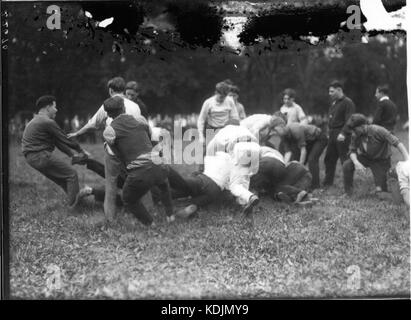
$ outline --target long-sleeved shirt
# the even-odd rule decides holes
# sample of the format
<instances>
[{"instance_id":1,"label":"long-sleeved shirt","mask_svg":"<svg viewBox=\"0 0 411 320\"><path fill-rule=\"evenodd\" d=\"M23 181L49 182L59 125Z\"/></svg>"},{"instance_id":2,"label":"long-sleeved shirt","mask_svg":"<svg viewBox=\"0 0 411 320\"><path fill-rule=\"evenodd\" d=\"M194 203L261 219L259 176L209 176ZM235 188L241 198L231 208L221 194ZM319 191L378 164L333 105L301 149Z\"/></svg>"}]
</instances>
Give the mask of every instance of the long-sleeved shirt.
<instances>
[{"instance_id":1,"label":"long-sleeved shirt","mask_svg":"<svg viewBox=\"0 0 411 320\"><path fill-rule=\"evenodd\" d=\"M362 136L357 136L354 134L351 138L351 143L349 149L351 153L356 153L364 156L371 160L377 160L388 159L391 155L391 150L390 146L397 146L400 142L398 138L392 134L386 129L380 126L376 125L366 125L366 131Z\"/></svg>"},{"instance_id":2,"label":"long-sleeved shirt","mask_svg":"<svg viewBox=\"0 0 411 320\"><path fill-rule=\"evenodd\" d=\"M88 122L85 126L88 128L97 129L105 125L109 125L113 120L112 118L108 117L107 113L104 109L104 105L102 105ZM138 105L134 102L119 94L114 95L115 96L121 96L124 100L125 114L132 115L137 120L141 115L141 111ZM109 154L114 154L110 147L106 146Z\"/></svg>"},{"instance_id":3,"label":"long-sleeved shirt","mask_svg":"<svg viewBox=\"0 0 411 320\"><path fill-rule=\"evenodd\" d=\"M22 151L24 155L33 152L47 151L52 152L56 147L69 156L73 156L72 149L82 153L82 149L77 142L69 140L64 132L53 119L51 119L45 115L37 114L27 125L23 133L22 142Z\"/></svg>"},{"instance_id":4,"label":"long-sleeved shirt","mask_svg":"<svg viewBox=\"0 0 411 320\"><path fill-rule=\"evenodd\" d=\"M328 126L330 130L338 130L345 134L349 134L350 130L346 127L346 123L349 118L355 111L355 106L352 100L344 95L342 98L337 100L333 102L329 110L329 119Z\"/></svg>"},{"instance_id":5,"label":"long-sleeved shirt","mask_svg":"<svg viewBox=\"0 0 411 320\"><path fill-rule=\"evenodd\" d=\"M248 167L237 164L242 160L234 158L238 156L241 158L244 157L243 151L235 152L233 156L231 156L225 152L218 152L213 156L206 156L204 160L204 165L205 165L203 174L211 179L223 190L229 190L236 198L239 203L243 205L247 203L252 194L249 190L250 177L258 171L258 160L259 148L257 148L253 145L250 151L251 153L251 159L257 158L257 166L252 165ZM238 148L243 150L247 150L247 148Z\"/></svg>"},{"instance_id":6,"label":"long-sleeved shirt","mask_svg":"<svg viewBox=\"0 0 411 320\"><path fill-rule=\"evenodd\" d=\"M293 105L291 106L284 105L280 108L280 112L286 115L287 117L287 124L298 122L296 123L303 123L303 124L307 123L306 115L305 114L301 106L293 102Z\"/></svg>"},{"instance_id":7,"label":"long-sleeved shirt","mask_svg":"<svg viewBox=\"0 0 411 320\"><path fill-rule=\"evenodd\" d=\"M103 104L88 122L86 125L90 128L97 129L102 126L105 125L109 125L113 119L109 117L108 117L107 113L104 109L104 105ZM141 111L138 105L134 102L126 98L122 95L119 94L114 96L121 96L124 100L125 114L133 115L132 116L136 119L141 116Z\"/></svg>"},{"instance_id":8,"label":"long-sleeved shirt","mask_svg":"<svg viewBox=\"0 0 411 320\"><path fill-rule=\"evenodd\" d=\"M282 140L283 140L286 152L292 150L292 145L297 145L298 149L307 146L307 142L311 142L315 140L319 137L321 133L321 129L313 125L294 123L292 123L286 126L286 133Z\"/></svg>"},{"instance_id":9,"label":"long-sleeved shirt","mask_svg":"<svg viewBox=\"0 0 411 320\"><path fill-rule=\"evenodd\" d=\"M233 148L236 143L243 141L258 142L257 138L253 135L252 135L248 129L242 126L228 125L220 130L209 143L206 150L206 155L213 155L217 151L226 151L230 152Z\"/></svg>"},{"instance_id":10,"label":"long-sleeved shirt","mask_svg":"<svg viewBox=\"0 0 411 320\"><path fill-rule=\"evenodd\" d=\"M228 95L220 104L217 100L215 95L206 100L203 104L197 122L198 129L200 136L204 134L206 124L214 128L221 128L225 126L230 119L234 119L239 120L239 116L233 98Z\"/></svg>"},{"instance_id":11,"label":"long-sleeved shirt","mask_svg":"<svg viewBox=\"0 0 411 320\"><path fill-rule=\"evenodd\" d=\"M396 123L397 109L397 107L392 100L388 99L390 98L386 96L381 98L378 102L376 111L374 117L373 124L379 125L383 127L392 132Z\"/></svg>"}]
</instances>

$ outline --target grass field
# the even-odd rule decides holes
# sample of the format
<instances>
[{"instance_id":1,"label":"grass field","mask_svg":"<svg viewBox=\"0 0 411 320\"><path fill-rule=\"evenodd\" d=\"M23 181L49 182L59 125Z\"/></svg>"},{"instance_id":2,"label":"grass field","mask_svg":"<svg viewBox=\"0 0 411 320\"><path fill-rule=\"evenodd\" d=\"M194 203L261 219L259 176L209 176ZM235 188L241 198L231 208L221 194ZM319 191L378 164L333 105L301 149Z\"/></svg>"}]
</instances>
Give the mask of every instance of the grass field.
<instances>
[{"instance_id":1,"label":"grass field","mask_svg":"<svg viewBox=\"0 0 411 320\"><path fill-rule=\"evenodd\" d=\"M90 201L76 213L71 213L63 206L65 197L62 190L26 164L18 147L11 145L9 174L10 260L10 284L12 297L19 298L93 299L98 298L252 298L305 297L410 296L410 265L409 228L403 216L404 207L399 207L387 201L382 201L370 194L374 187L371 173L356 179L355 195L350 200L342 196L341 167L337 167L336 185L319 196L322 201L310 208L299 208L276 203L269 199L262 199L256 212L254 228L237 221L238 208L229 202L203 210L193 219L167 224L161 209L155 214L156 228L145 228L128 215L120 214L111 227L102 226L103 209L101 204ZM76 166L81 184L102 184L103 180L83 167ZM51 279L49 269L54 265L62 272L53 290L47 284ZM103 156L102 145L84 146L98 158ZM408 146L408 132L401 132L399 136ZM399 153L394 151L393 161L399 160ZM179 167L183 173L189 170Z\"/></svg>"}]
</instances>

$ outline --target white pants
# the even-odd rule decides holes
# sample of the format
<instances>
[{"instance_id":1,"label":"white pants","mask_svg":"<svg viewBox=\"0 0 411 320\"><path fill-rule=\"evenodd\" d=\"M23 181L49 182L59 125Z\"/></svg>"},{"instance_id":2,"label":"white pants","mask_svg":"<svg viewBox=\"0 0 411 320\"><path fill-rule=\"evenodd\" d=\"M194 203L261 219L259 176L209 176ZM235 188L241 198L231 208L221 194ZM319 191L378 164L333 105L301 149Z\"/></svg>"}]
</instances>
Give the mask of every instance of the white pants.
<instances>
[{"instance_id":1,"label":"white pants","mask_svg":"<svg viewBox=\"0 0 411 320\"><path fill-rule=\"evenodd\" d=\"M236 198L237 202L241 205L247 204L249 200L253 193L249 191L250 177L250 173L249 168L238 167L236 166L231 170L230 175L229 190Z\"/></svg>"},{"instance_id":2,"label":"white pants","mask_svg":"<svg viewBox=\"0 0 411 320\"><path fill-rule=\"evenodd\" d=\"M409 205L410 182L409 175L411 167L411 162L409 161L401 161L396 164L396 169L400 191L403 198L407 205Z\"/></svg>"}]
</instances>

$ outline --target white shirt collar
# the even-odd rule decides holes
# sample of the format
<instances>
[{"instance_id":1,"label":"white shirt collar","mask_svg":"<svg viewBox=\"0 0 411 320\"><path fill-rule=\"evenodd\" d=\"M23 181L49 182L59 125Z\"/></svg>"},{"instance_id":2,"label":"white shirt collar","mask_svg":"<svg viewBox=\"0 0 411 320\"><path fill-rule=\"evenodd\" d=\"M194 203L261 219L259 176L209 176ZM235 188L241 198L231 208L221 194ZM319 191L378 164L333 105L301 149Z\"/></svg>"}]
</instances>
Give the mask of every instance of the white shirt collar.
<instances>
[{"instance_id":1,"label":"white shirt collar","mask_svg":"<svg viewBox=\"0 0 411 320\"><path fill-rule=\"evenodd\" d=\"M380 99L379 101L389 100L389 97L387 96L385 96L381 98Z\"/></svg>"}]
</instances>

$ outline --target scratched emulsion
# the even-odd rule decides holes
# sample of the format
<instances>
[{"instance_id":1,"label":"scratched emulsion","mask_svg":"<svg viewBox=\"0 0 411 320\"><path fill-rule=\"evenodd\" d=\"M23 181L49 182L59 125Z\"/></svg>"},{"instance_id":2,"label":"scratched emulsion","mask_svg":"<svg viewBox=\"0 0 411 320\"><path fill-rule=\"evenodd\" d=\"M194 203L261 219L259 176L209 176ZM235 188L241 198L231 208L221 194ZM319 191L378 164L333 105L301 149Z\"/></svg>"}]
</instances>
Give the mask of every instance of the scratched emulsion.
<instances>
[{"instance_id":1,"label":"scratched emulsion","mask_svg":"<svg viewBox=\"0 0 411 320\"><path fill-rule=\"evenodd\" d=\"M179 35L179 40L190 46L212 47L219 42L224 26L223 20L225 13L217 8L225 1L187 0L164 0L160 1L96 2L85 2L81 3L83 10L90 12L95 20L100 21L112 17L115 21L103 30L118 35L128 40L145 27L153 27L165 31L176 31ZM360 0L320 0L308 1L259 0L248 2L265 3L260 11L249 16L248 20L239 36L240 41L245 45L254 45L260 38L271 39L287 36L289 41L301 40L300 36L317 36L321 41L329 35L344 31L349 31L344 23L350 15L346 12L349 5L360 5ZM406 0L382 0L383 4L387 12L395 11L406 5ZM244 15L240 8L242 1L229 1L233 9L230 14ZM361 23L367 22L366 18L361 12ZM384 30L368 33L374 35ZM240 5L236 13L236 3ZM288 48L287 44L283 44L283 48ZM363 27L361 33L366 33Z\"/></svg>"},{"instance_id":2,"label":"scratched emulsion","mask_svg":"<svg viewBox=\"0 0 411 320\"><path fill-rule=\"evenodd\" d=\"M301 36L315 36L321 39L325 39L328 35L337 33L341 31L349 31L344 23L348 19L347 7L351 5L360 5L360 1L329 1L326 0L322 1L317 1L307 2L303 5L299 5L300 1L280 2L275 2L271 5L269 10L264 10L259 17L251 17L245 26L243 32L239 35L240 41L247 45L253 45L260 37L267 38L274 38L280 36L286 36L290 37L289 41L299 40ZM388 12L395 11L406 5L406 0L387 0L383 2L385 8ZM361 24L368 20L361 11ZM374 35L384 31L374 31ZM363 27L362 32L366 32Z\"/></svg>"},{"instance_id":3,"label":"scratched emulsion","mask_svg":"<svg viewBox=\"0 0 411 320\"><path fill-rule=\"evenodd\" d=\"M211 47L217 43L221 37L223 25L223 16L219 13L216 8L210 5L209 1L201 0L175 0L173 1L131 1L125 2L121 1L105 2L86 2L81 4L83 10L91 13L93 19L99 21L112 17L114 18L113 23L107 26L104 30L124 37L128 39L137 33L138 30L144 32L144 27L152 27L157 28L163 31L177 31L181 40L191 46L196 46ZM92 28L90 24L88 27Z\"/></svg>"},{"instance_id":4,"label":"scratched emulsion","mask_svg":"<svg viewBox=\"0 0 411 320\"><path fill-rule=\"evenodd\" d=\"M105 28L105 31L117 35L123 36L126 40L136 34L144 20L144 10L141 2L135 1L95 1L91 2L82 2L81 5L82 9L92 14L92 20L101 21L113 17L114 19L112 23ZM94 27L90 24L86 24L86 28L94 29Z\"/></svg>"}]
</instances>

